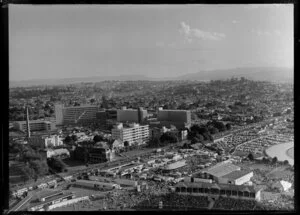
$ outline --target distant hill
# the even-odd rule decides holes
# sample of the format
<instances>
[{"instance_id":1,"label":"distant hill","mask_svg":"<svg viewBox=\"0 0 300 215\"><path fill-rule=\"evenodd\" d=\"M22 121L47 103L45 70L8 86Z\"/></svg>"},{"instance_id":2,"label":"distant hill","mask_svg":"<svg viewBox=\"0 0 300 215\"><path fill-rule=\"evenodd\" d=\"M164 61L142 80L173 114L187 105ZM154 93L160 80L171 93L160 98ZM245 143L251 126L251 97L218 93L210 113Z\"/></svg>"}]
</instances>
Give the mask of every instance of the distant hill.
<instances>
[{"instance_id":1,"label":"distant hill","mask_svg":"<svg viewBox=\"0 0 300 215\"><path fill-rule=\"evenodd\" d=\"M135 81L140 80L158 80L154 78L150 78L142 75L122 75L120 76L106 76L80 77L71 78L55 79L35 79L31 80L15 81L10 81L9 83L9 87L24 87L28 86L47 85L58 85L71 84L83 82L99 82L107 80L114 80L127 81L131 80Z\"/></svg>"},{"instance_id":2,"label":"distant hill","mask_svg":"<svg viewBox=\"0 0 300 215\"><path fill-rule=\"evenodd\" d=\"M213 80L228 79L232 77L238 77L236 78L244 77L251 80L262 81L278 82L282 82L293 81L293 69L288 68L270 67L250 67L246 68L238 68L221 70L203 71L196 73L188 74L177 77L176 80Z\"/></svg>"},{"instance_id":3,"label":"distant hill","mask_svg":"<svg viewBox=\"0 0 300 215\"><path fill-rule=\"evenodd\" d=\"M74 78L56 79L41 79L18 81L10 81L9 83L10 87L21 87L41 85L57 85L70 84L84 82L99 82L107 80L114 80L127 81L131 80L135 81L140 80L156 81L165 80L198 80L202 81L209 80L213 80L228 79L232 77L244 77L253 80L261 81L282 82L293 81L293 69L288 68L268 67L250 67L248 68L239 68L219 70L206 71L202 71L197 73L186 74L181 76L168 78L153 78L141 75L132 75L110 76L78 77Z\"/></svg>"}]
</instances>

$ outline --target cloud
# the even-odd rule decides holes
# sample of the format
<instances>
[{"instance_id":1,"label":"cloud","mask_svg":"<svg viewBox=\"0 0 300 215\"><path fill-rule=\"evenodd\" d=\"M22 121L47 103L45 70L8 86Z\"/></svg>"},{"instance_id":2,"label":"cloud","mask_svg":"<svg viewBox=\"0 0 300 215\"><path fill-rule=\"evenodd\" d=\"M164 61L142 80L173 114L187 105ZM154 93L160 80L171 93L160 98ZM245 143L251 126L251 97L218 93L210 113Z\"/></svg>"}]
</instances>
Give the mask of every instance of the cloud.
<instances>
[{"instance_id":1,"label":"cloud","mask_svg":"<svg viewBox=\"0 0 300 215\"><path fill-rule=\"evenodd\" d=\"M195 28L192 28L187 24L185 22L181 22L180 25L181 28L180 29L181 34L183 34L186 42L190 43L195 40L219 40L224 39L226 35L222 33L212 32L203 31L203 30Z\"/></svg>"},{"instance_id":2,"label":"cloud","mask_svg":"<svg viewBox=\"0 0 300 215\"><path fill-rule=\"evenodd\" d=\"M244 8L246 9L253 10L251 9L266 8L279 8L284 6L284 4L247 4L249 5L245 5Z\"/></svg>"},{"instance_id":3,"label":"cloud","mask_svg":"<svg viewBox=\"0 0 300 215\"><path fill-rule=\"evenodd\" d=\"M232 23L235 24L240 23L240 21L234 20L232 20Z\"/></svg>"},{"instance_id":4,"label":"cloud","mask_svg":"<svg viewBox=\"0 0 300 215\"><path fill-rule=\"evenodd\" d=\"M265 31L254 29L252 29L251 32L256 35L259 36L279 36L281 35L281 31L277 30Z\"/></svg>"}]
</instances>

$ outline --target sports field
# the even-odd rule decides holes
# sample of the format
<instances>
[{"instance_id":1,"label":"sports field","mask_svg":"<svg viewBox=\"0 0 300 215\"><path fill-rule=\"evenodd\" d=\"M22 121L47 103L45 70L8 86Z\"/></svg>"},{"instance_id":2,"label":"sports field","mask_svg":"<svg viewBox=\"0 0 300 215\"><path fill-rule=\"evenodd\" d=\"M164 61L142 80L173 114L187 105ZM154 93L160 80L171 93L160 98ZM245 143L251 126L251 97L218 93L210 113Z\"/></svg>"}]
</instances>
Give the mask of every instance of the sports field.
<instances>
[{"instance_id":1,"label":"sports field","mask_svg":"<svg viewBox=\"0 0 300 215\"><path fill-rule=\"evenodd\" d=\"M289 149L288 149L286 153L287 153L288 156L294 159L294 147L293 147Z\"/></svg>"},{"instance_id":2,"label":"sports field","mask_svg":"<svg viewBox=\"0 0 300 215\"><path fill-rule=\"evenodd\" d=\"M272 146L266 150L267 155L271 157L277 157L279 161L283 161L286 160L292 165L294 165L294 160L293 156L294 152L294 142L286 142L288 143L279 144Z\"/></svg>"}]
</instances>

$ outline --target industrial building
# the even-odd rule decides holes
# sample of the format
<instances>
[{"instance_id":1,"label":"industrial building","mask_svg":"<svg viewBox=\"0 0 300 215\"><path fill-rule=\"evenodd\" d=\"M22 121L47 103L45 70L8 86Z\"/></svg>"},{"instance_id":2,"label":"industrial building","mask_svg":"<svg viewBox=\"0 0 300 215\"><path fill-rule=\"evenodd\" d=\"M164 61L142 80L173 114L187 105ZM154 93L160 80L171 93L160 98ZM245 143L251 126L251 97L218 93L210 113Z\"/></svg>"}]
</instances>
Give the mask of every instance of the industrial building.
<instances>
[{"instance_id":1,"label":"industrial building","mask_svg":"<svg viewBox=\"0 0 300 215\"><path fill-rule=\"evenodd\" d=\"M97 181L83 180L77 180L73 185L77 187L81 187L85 188L98 190L101 189L120 189L120 185L119 185L115 183L110 183Z\"/></svg>"},{"instance_id":2,"label":"industrial building","mask_svg":"<svg viewBox=\"0 0 300 215\"><path fill-rule=\"evenodd\" d=\"M29 120L30 131L51 131L56 130L56 126L53 122L40 120L31 120L30 122ZM25 121L18 121L14 123L14 128L23 132L27 132L27 122Z\"/></svg>"},{"instance_id":3,"label":"industrial building","mask_svg":"<svg viewBox=\"0 0 300 215\"><path fill-rule=\"evenodd\" d=\"M227 184L240 185L245 184L249 182L253 176L253 172L250 170L243 170L238 166L234 165L227 161L226 161L219 163L212 167L205 169L204 169L197 173L193 174L191 178L191 182L196 182L198 178L199 179L209 179L213 181L214 182L221 184Z\"/></svg>"},{"instance_id":4,"label":"industrial building","mask_svg":"<svg viewBox=\"0 0 300 215\"><path fill-rule=\"evenodd\" d=\"M31 205L29 209L29 211L34 211L47 210L47 206L48 207L55 204L75 198L75 196L73 193L69 193L57 192L56 191L48 194L47 194L38 200L40 201Z\"/></svg>"},{"instance_id":5,"label":"industrial building","mask_svg":"<svg viewBox=\"0 0 300 215\"><path fill-rule=\"evenodd\" d=\"M121 110L117 110L117 121L120 122L126 122L133 123L131 122L138 123L143 123L147 116L148 115L147 110L145 110L141 107L136 110L137 109L128 109L125 107L124 106Z\"/></svg>"},{"instance_id":6,"label":"industrial building","mask_svg":"<svg viewBox=\"0 0 300 215\"><path fill-rule=\"evenodd\" d=\"M123 126L123 123L119 123L119 124L115 126L112 130L112 138L121 140L123 143L127 141L129 144L129 146L134 145L141 145L146 144L149 140L149 125L140 125L135 123L131 124L127 127Z\"/></svg>"},{"instance_id":7,"label":"industrial building","mask_svg":"<svg viewBox=\"0 0 300 215\"><path fill-rule=\"evenodd\" d=\"M180 183L175 186L175 192L179 194L196 195L215 197L222 196L230 198L234 198L260 201L261 199L261 189L258 189L252 186L237 185L223 184L210 183L200 182L202 183L182 182L184 183Z\"/></svg>"},{"instance_id":8,"label":"industrial building","mask_svg":"<svg viewBox=\"0 0 300 215\"><path fill-rule=\"evenodd\" d=\"M176 161L167 165L163 168L164 172L171 171L182 167L187 165L186 162L187 161L183 159L183 160Z\"/></svg>"},{"instance_id":9,"label":"industrial building","mask_svg":"<svg viewBox=\"0 0 300 215\"><path fill-rule=\"evenodd\" d=\"M69 125L76 124L92 122L96 120L96 114L99 110L99 107L94 105L84 105L78 106L64 107L64 105L60 104L56 104L55 107L56 124L59 125L66 125L71 124Z\"/></svg>"},{"instance_id":10,"label":"industrial building","mask_svg":"<svg viewBox=\"0 0 300 215\"><path fill-rule=\"evenodd\" d=\"M158 121L160 121L160 124L164 126L170 127L170 125L174 125L176 128L180 129L185 128L189 128L191 125L191 112L188 110L165 110L161 108L159 108L157 118Z\"/></svg>"},{"instance_id":11,"label":"industrial building","mask_svg":"<svg viewBox=\"0 0 300 215\"><path fill-rule=\"evenodd\" d=\"M62 138L57 135L48 135L46 136L35 136L28 138L28 144L41 148L49 148L47 147L51 146L55 147L63 145L63 141Z\"/></svg>"}]
</instances>

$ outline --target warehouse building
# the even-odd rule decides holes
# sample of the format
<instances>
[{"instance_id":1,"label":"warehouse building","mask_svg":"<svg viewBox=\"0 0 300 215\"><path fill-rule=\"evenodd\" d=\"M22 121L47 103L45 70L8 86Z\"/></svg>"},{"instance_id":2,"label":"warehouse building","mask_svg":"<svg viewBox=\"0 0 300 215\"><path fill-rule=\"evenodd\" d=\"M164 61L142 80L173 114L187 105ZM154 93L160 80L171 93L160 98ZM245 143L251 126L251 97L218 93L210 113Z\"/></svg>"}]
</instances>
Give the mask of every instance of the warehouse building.
<instances>
[{"instance_id":1,"label":"warehouse building","mask_svg":"<svg viewBox=\"0 0 300 215\"><path fill-rule=\"evenodd\" d=\"M65 193L65 194L61 192L56 192L54 195L50 194L45 196L40 200L44 200L45 201L40 201L35 203L30 206L29 211L36 211L47 210L49 206L59 203L63 201L66 201L75 198L75 195L72 193Z\"/></svg>"},{"instance_id":2,"label":"warehouse building","mask_svg":"<svg viewBox=\"0 0 300 215\"><path fill-rule=\"evenodd\" d=\"M97 190L106 189L110 190L113 189L120 189L120 185L119 185L115 183L103 182L99 181L81 180L77 180L73 185L77 187L82 187L84 188Z\"/></svg>"},{"instance_id":3,"label":"warehouse building","mask_svg":"<svg viewBox=\"0 0 300 215\"><path fill-rule=\"evenodd\" d=\"M249 170L243 170L238 166L232 164L228 161L224 161L224 162L219 163L209 168L201 170L200 172L194 174L191 178L191 182L197 181L197 179L209 179L217 183L222 184L226 184L241 185L246 183L250 181L253 176L253 172Z\"/></svg>"},{"instance_id":4,"label":"warehouse building","mask_svg":"<svg viewBox=\"0 0 300 215\"><path fill-rule=\"evenodd\" d=\"M175 187L175 192L179 194L192 195L208 196L213 197L224 196L222 197L234 198L260 201L261 199L261 189L258 189L253 186L235 185L226 184L206 183L205 182L199 183L185 182L184 182L177 184Z\"/></svg>"}]
</instances>

